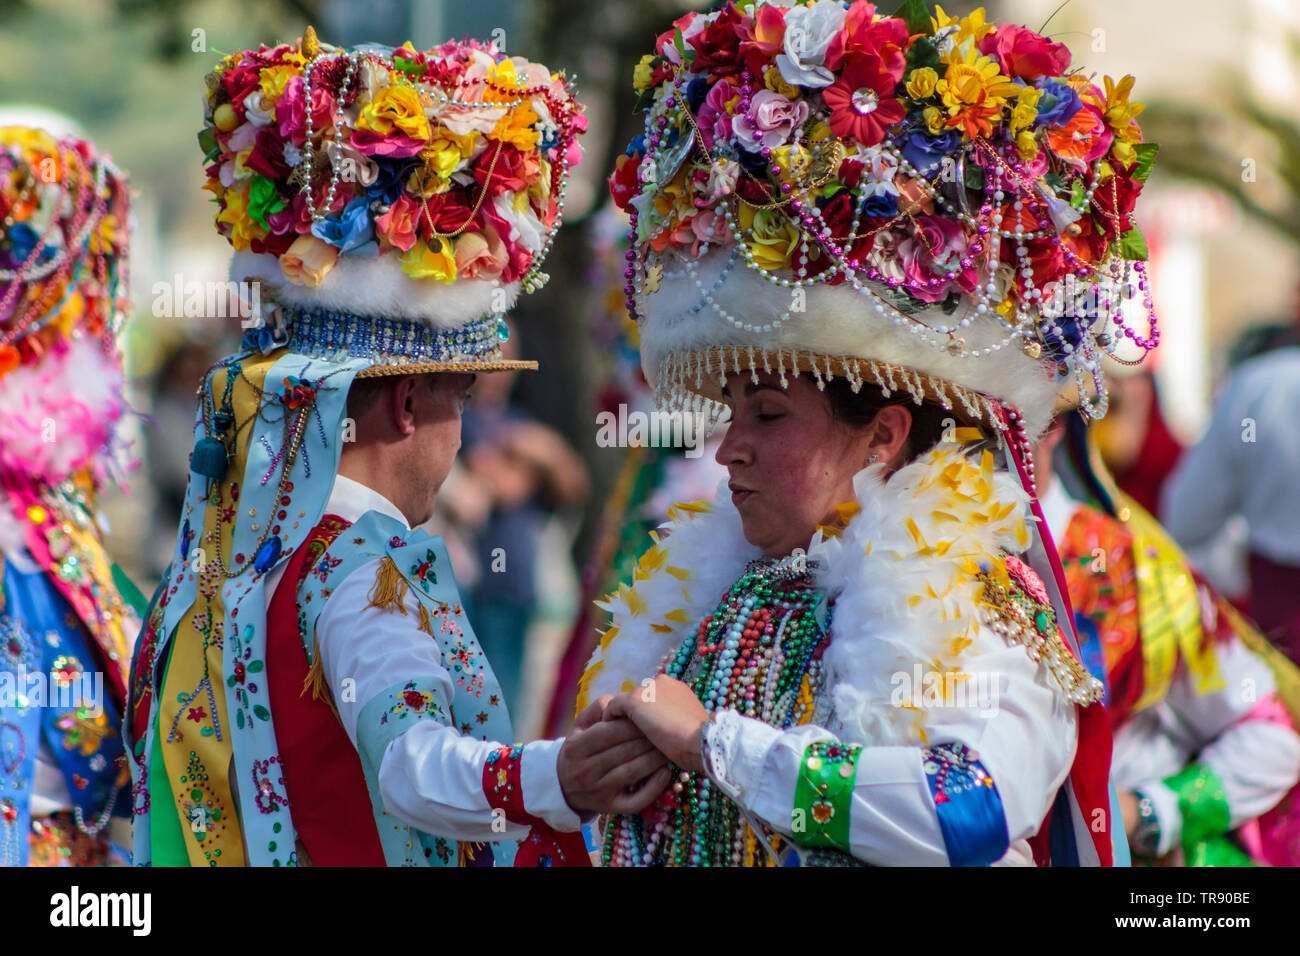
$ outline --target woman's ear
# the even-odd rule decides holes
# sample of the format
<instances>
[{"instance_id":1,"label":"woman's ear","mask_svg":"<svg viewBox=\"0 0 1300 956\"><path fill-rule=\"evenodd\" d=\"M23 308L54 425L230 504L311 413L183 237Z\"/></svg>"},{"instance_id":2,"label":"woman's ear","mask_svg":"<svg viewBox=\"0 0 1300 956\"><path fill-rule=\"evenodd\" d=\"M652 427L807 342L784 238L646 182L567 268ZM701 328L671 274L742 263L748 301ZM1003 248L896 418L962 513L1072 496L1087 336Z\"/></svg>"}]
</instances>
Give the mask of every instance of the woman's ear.
<instances>
[{"instance_id":1,"label":"woman's ear","mask_svg":"<svg viewBox=\"0 0 1300 956\"><path fill-rule=\"evenodd\" d=\"M873 433L868 445L868 454L879 456L877 460L885 462L892 471L902 464L898 459L904 450L911 428L913 417L911 411L903 405L887 405L878 412L873 422Z\"/></svg>"}]
</instances>

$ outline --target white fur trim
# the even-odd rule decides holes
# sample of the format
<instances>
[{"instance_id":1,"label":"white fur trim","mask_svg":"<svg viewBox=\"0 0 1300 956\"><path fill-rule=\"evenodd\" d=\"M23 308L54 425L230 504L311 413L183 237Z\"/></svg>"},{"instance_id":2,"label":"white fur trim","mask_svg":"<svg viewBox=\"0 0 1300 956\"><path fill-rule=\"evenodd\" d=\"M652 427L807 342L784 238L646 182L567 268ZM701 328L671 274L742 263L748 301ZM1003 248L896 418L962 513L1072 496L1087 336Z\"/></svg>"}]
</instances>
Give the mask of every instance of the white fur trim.
<instances>
[{"instance_id":1,"label":"white fur trim","mask_svg":"<svg viewBox=\"0 0 1300 956\"><path fill-rule=\"evenodd\" d=\"M892 324L889 314L876 314L871 299L847 284L832 286L820 284L802 290L806 296L804 312L792 312L782 325L769 332L748 332L724 320L712 305L702 304L703 294L679 258L669 262L657 292L646 296L640 334L642 365L650 384L657 384L659 366L669 354L696 351L712 347L795 348L832 356L847 356L896 364L979 392L1015 407L1023 414L1031 442L1048 424L1061 383L1043 361L1027 357L1016 339L998 351L979 357L957 356L923 343L918 336ZM776 322L790 305L794 290L772 285L739 258L720 287L712 292L714 302L753 326ZM994 318L978 317L958 333L965 340L967 353L1006 339L1007 332ZM727 263L731 250L722 247L697 260L698 282L709 291ZM937 305L915 316L932 327L951 328L965 318L974 305L967 300L949 317Z\"/></svg>"},{"instance_id":2,"label":"white fur trim","mask_svg":"<svg viewBox=\"0 0 1300 956\"><path fill-rule=\"evenodd\" d=\"M892 675L911 672L917 663L924 669L967 667L983 648L1005 647L1007 643L980 624L981 582L969 573L969 563L991 562L1003 551L1022 553L1032 539L1029 495L1007 471L993 471L983 492L970 493L979 483L965 482L962 495L949 494L939 476L962 454L957 445L941 444L883 482L877 465L855 477L855 490L861 510L838 537L812 541L807 558L818 563L817 584L836 600L825 661L834 732L867 745L922 744L924 712L895 705ZM674 510L666 536L640 565L658 567L601 606L612 613L611 628L587 668L581 702L623 691L654 675L760 552L744 540L740 518L721 485L717 499L702 510ZM908 524L909 518L929 545L946 542L944 553L922 553ZM670 568L684 568L690 575L681 581Z\"/></svg>"},{"instance_id":3,"label":"white fur trim","mask_svg":"<svg viewBox=\"0 0 1300 956\"><path fill-rule=\"evenodd\" d=\"M257 279L264 283L262 294L266 301L301 308L318 308L374 317L419 320L434 328L456 329L490 313L509 311L517 300L521 284L500 285L487 280L460 279L452 283L415 279L405 273L397 257L388 253L371 259L342 254L318 287L292 282L284 274L276 256L245 251L235 252L230 267L230 279L238 281Z\"/></svg>"}]
</instances>

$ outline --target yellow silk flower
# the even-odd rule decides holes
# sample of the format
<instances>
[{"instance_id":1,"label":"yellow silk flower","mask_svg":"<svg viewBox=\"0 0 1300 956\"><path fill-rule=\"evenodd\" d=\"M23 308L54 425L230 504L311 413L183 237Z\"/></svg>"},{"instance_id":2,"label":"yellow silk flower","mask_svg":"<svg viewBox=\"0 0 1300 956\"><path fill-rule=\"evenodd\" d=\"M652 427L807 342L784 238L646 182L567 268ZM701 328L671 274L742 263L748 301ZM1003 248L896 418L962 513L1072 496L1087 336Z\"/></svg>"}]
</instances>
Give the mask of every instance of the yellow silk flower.
<instances>
[{"instance_id":1,"label":"yellow silk flower","mask_svg":"<svg viewBox=\"0 0 1300 956\"><path fill-rule=\"evenodd\" d=\"M440 282L451 283L456 279L457 272L453 248L446 238L435 237L437 248L432 248L423 241L417 241L400 259L404 272L416 279L432 279Z\"/></svg>"},{"instance_id":2,"label":"yellow silk flower","mask_svg":"<svg viewBox=\"0 0 1300 956\"><path fill-rule=\"evenodd\" d=\"M418 93L409 87L394 85L384 88L362 109L356 125L357 129L387 135L395 129L412 139L426 142L430 137L430 126Z\"/></svg>"},{"instance_id":3,"label":"yellow silk flower","mask_svg":"<svg viewBox=\"0 0 1300 956\"><path fill-rule=\"evenodd\" d=\"M216 223L230 225L229 237L233 248L237 251L249 249L252 238L263 238L268 233L247 214L248 192L244 189L229 189L224 194L225 208L216 215Z\"/></svg>"},{"instance_id":4,"label":"yellow silk flower","mask_svg":"<svg viewBox=\"0 0 1300 956\"><path fill-rule=\"evenodd\" d=\"M756 263L767 271L774 271L788 267L799 243L800 233L780 211L771 209L757 210L745 203L741 203L739 213L740 226Z\"/></svg>"}]
</instances>

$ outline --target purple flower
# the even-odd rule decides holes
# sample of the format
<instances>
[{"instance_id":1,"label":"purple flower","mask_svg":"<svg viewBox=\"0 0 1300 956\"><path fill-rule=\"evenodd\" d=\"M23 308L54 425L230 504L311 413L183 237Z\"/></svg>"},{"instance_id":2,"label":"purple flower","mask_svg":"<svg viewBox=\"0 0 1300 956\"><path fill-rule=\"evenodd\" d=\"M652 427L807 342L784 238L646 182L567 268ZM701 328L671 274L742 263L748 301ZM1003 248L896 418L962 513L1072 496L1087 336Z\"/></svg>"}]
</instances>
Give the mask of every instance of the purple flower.
<instances>
[{"instance_id":1,"label":"purple flower","mask_svg":"<svg viewBox=\"0 0 1300 956\"><path fill-rule=\"evenodd\" d=\"M1059 128L1067 126L1082 105L1081 101L1076 91L1068 85L1044 79L1040 79L1035 85L1043 91L1038 103L1037 121L1039 125Z\"/></svg>"}]
</instances>

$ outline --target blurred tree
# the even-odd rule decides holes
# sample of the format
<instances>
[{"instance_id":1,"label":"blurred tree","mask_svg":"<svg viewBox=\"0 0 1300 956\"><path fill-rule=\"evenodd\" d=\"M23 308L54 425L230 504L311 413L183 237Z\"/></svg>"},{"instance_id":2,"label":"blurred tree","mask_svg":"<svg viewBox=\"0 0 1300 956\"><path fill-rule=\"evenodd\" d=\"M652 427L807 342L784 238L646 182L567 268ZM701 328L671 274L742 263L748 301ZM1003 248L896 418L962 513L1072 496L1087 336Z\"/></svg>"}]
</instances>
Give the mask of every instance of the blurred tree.
<instances>
[{"instance_id":1,"label":"blurred tree","mask_svg":"<svg viewBox=\"0 0 1300 956\"><path fill-rule=\"evenodd\" d=\"M1288 243L1300 243L1300 116L1291 103L1286 109L1266 103L1240 73L1226 74L1216 86L1223 91L1218 102L1180 102L1169 99L1150 100L1141 120L1146 140L1160 144L1157 166L1163 174L1192 180L1214 187L1230 197L1246 215L1270 228ZM1300 73L1300 34L1288 37L1291 59Z\"/></svg>"}]
</instances>

